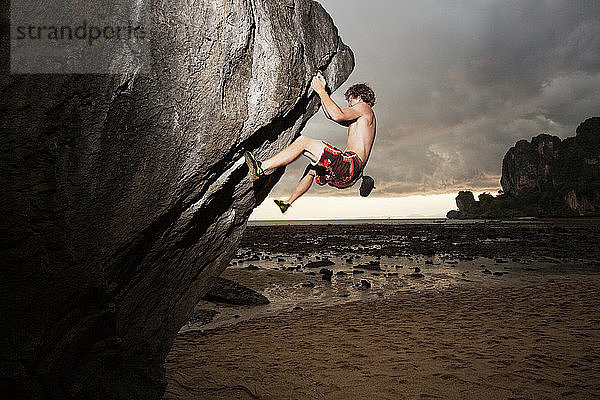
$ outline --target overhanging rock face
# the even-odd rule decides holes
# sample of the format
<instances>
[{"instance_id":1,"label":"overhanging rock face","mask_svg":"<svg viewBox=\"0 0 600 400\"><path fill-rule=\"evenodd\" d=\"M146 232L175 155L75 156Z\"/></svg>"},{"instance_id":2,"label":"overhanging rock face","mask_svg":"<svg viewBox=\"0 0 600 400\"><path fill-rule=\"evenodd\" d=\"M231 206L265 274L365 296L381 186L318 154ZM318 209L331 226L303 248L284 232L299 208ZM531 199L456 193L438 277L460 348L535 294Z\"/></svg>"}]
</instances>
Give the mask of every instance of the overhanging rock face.
<instances>
[{"instance_id":1,"label":"overhanging rock face","mask_svg":"<svg viewBox=\"0 0 600 400\"><path fill-rule=\"evenodd\" d=\"M308 0L215 0L207 1L152 1L152 65L148 74L107 75L0 75L2 91L1 177L3 186L1 236L2 255L1 352L2 391L16 398L160 399L165 385L162 364L176 334L202 295L209 289L234 254L250 214L280 178L282 171L252 184L245 177L247 168L241 161L244 150L253 150L261 158L274 154L294 139L320 104L308 87L315 70L323 70L333 90L346 80L354 66L353 54L341 41L330 17L318 3Z\"/></svg>"}]
</instances>

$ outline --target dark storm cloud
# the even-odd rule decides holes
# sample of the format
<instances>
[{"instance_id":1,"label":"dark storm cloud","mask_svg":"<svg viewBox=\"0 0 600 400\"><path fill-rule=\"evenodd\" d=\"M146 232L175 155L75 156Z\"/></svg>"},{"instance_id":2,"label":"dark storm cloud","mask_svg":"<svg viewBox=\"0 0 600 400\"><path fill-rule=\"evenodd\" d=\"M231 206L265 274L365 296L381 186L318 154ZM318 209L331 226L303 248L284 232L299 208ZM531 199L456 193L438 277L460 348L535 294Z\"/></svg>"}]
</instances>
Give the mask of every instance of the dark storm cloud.
<instances>
[{"instance_id":1,"label":"dark storm cloud","mask_svg":"<svg viewBox=\"0 0 600 400\"><path fill-rule=\"evenodd\" d=\"M384 195L453 191L466 188L499 188L502 157L517 140L546 132L563 137L572 136L578 123L593 115L600 115L600 1L535 1L479 0L475 1L427 0L416 1L380 0L370 2L349 0L321 0L324 6L333 17L343 39L355 52L357 66L349 81L333 96L339 105L346 105L341 94L353 81L370 82L377 94L378 135L366 172L376 178L378 190L373 194ZM308 136L321 138L343 147L345 143L345 131L320 115L311 120L304 132ZM303 160L288 168L288 174L275 190L275 194L287 193L297 181L305 164ZM352 189L348 192L321 189L310 194L355 194Z\"/></svg>"}]
</instances>

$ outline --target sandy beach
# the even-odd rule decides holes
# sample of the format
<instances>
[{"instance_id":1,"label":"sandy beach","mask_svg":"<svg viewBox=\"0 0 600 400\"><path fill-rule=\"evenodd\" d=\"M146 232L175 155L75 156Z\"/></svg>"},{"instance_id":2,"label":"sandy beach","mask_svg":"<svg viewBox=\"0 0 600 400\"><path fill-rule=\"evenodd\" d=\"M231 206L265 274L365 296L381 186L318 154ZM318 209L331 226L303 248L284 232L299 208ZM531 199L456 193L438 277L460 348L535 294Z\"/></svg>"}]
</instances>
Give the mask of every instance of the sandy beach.
<instances>
[{"instance_id":1,"label":"sandy beach","mask_svg":"<svg viewBox=\"0 0 600 400\"><path fill-rule=\"evenodd\" d=\"M446 225L351 226L249 227L241 249L223 276L266 295L272 303L264 306L233 306L202 301L197 307L199 318L182 328L166 361L168 385L164 399L427 399L588 399L600 397L600 341L598 224L560 221L510 224L498 222ZM314 262L330 260L331 282L322 279L321 268L307 268Z\"/></svg>"}]
</instances>

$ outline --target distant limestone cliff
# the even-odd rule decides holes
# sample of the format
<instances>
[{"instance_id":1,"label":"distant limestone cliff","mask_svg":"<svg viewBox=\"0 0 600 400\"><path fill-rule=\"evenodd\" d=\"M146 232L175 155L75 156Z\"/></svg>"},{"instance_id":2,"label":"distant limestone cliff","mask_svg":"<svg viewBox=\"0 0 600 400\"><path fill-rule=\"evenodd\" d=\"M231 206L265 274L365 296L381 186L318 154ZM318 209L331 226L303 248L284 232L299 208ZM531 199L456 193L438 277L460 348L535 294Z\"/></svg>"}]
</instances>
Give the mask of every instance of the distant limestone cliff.
<instances>
[{"instance_id":1,"label":"distant limestone cliff","mask_svg":"<svg viewBox=\"0 0 600 400\"><path fill-rule=\"evenodd\" d=\"M477 202L471 191L461 191L456 198L457 210L452 210L447 213L447 218L503 218L528 216L535 217L555 217L600 216L600 117L592 117L580 124L576 130L576 136L562 140L556 136L541 134L532 138L531 142L520 140L506 154L503 160L501 182L503 193L495 197L487 193L481 194Z\"/></svg>"}]
</instances>

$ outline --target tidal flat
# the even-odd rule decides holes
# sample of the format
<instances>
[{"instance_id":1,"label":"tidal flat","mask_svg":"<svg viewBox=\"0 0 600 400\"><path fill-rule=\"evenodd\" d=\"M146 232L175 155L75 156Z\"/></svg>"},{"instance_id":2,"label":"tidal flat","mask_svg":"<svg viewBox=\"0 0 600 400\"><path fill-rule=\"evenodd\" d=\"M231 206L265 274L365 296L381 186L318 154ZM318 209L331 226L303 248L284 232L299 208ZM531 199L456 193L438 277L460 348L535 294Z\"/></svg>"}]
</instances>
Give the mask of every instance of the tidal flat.
<instances>
[{"instance_id":1,"label":"tidal flat","mask_svg":"<svg viewBox=\"0 0 600 400\"><path fill-rule=\"evenodd\" d=\"M266 305L231 305L201 300L192 318L181 330L166 361L167 388L164 399L252 399L313 398L334 399L373 398L382 399L443 398L466 399L587 399L600 396L600 298L600 219L562 219L554 220L450 222L440 223L397 223L249 225L238 252L222 276L263 294L271 303Z\"/></svg>"}]
</instances>

